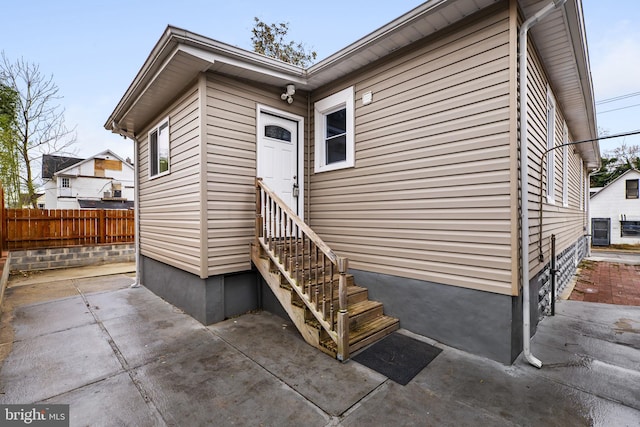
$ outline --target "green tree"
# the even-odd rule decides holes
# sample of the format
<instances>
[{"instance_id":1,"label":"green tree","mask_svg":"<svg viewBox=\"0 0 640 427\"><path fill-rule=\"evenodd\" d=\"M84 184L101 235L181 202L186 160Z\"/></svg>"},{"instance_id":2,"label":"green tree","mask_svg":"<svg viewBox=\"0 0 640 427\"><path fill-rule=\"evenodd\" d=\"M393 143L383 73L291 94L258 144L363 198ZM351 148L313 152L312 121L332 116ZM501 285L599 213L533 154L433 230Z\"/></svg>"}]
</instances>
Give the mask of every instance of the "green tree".
<instances>
[{"instance_id":1,"label":"green tree","mask_svg":"<svg viewBox=\"0 0 640 427\"><path fill-rule=\"evenodd\" d=\"M65 153L75 141L75 130L68 130L64 122L64 109L57 103L61 98L58 87L53 81L53 77L42 74L37 64L29 63L22 58L12 63L2 51L0 62L0 84L7 87L17 95L15 105L15 122L16 142L15 146L7 147L18 162L20 186L27 195L33 208L37 207L35 166L43 154L56 153Z\"/></svg>"},{"instance_id":2,"label":"green tree","mask_svg":"<svg viewBox=\"0 0 640 427\"><path fill-rule=\"evenodd\" d=\"M19 204L20 196L20 168L16 150L18 141L18 137L16 125L17 121L17 113L16 108L18 100L18 94L12 88L0 83L0 182L4 189L5 201L9 207L14 207Z\"/></svg>"},{"instance_id":3,"label":"green tree","mask_svg":"<svg viewBox=\"0 0 640 427\"><path fill-rule=\"evenodd\" d=\"M269 25L265 23L258 18L254 17L255 24L252 30L252 35L251 39L254 51L260 54L299 66L305 67L317 58L317 53L314 51L307 52L303 44L292 41L286 41L285 38L289 30L289 23L282 23Z\"/></svg>"},{"instance_id":4,"label":"green tree","mask_svg":"<svg viewBox=\"0 0 640 427\"><path fill-rule=\"evenodd\" d=\"M633 168L640 169L640 146L635 145L627 146L624 142L618 147L605 153L602 157L602 164L599 170L591 174L590 183L591 187L603 187L620 176L628 170Z\"/></svg>"}]
</instances>

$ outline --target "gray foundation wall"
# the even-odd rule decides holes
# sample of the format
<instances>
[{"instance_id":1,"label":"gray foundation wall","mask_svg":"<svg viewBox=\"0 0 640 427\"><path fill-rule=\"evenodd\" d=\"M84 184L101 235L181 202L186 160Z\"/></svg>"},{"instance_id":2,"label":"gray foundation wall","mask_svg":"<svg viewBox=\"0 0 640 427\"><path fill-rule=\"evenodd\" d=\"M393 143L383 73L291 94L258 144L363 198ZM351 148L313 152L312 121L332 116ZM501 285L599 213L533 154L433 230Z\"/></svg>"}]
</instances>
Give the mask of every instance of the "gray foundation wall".
<instances>
[{"instance_id":1,"label":"gray foundation wall","mask_svg":"<svg viewBox=\"0 0 640 427\"><path fill-rule=\"evenodd\" d=\"M385 314L399 318L401 327L415 333L429 337L450 346L508 364L512 363L520 352L522 347L521 332L521 301L514 297L429 282L355 270L350 270L358 284L368 288L370 299L383 302Z\"/></svg>"},{"instance_id":2,"label":"gray foundation wall","mask_svg":"<svg viewBox=\"0 0 640 427\"><path fill-rule=\"evenodd\" d=\"M401 327L436 340L453 347L510 365L521 352L523 347L522 296L509 296L434 283L350 269L358 284L368 288L370 298L384 303L385 313L400 319ZM550 312L551 291L550 280L550 262L543 270L530 280L530 313L531 335L535 334L539 321ZM582 237L572 245L557 254L556 298L571 280L578 264L586 254L587 239Z\"/></svg>"},{"instance_id":3,"label":"gray foundation wall","mask_svg":"<svg viewBox=\"0 0 640 427\"><path fill-rule=\"evenodd\" d=\"M19 251L11 251L11 270L27 271L74 267L122 262L135 262L135 246L132 244L109 244L85 246L76 246L53 248L34 249Z\"/></svg>"},{"instance_id":4,"label":"gray foundation wall","mask_svg":"<svg viewBox=\"0 0 640 427\"><path fill-rule=\"evenodd\" d=\"M141 255L141 284L149 289L162 298L181 309L205 325L210 324L257 309L259 305L259 290L260 286L256 271L250 271L226 275L220 275L202 279L195 275L147 257Z\"/></svg>"},{"instance_id":5,"label":"gray foundation wall","mask_svg":"<svg viewBox=\"0 0 640 427\"><path fill-rule=\"evenodd\" d=\"M433 339L453 347L510 365L521 352L523 347L522 318L522 296L510 296L352 269L356 283L369 289L369 298L383 303L386 314L399 318L402 328ZM166 300L180 308L204 324L211 324L256 309L266 310L285 318L289 317L256 270L204 279L146 257L142 257L142 284ZM549 265L530 281L530 304L532 335L545 312L548 291ZM561 272L560 286L571 278L577 264L585 254L585 240L581 239L558 255L558 268Z\"/></svg>"}]
</instances>

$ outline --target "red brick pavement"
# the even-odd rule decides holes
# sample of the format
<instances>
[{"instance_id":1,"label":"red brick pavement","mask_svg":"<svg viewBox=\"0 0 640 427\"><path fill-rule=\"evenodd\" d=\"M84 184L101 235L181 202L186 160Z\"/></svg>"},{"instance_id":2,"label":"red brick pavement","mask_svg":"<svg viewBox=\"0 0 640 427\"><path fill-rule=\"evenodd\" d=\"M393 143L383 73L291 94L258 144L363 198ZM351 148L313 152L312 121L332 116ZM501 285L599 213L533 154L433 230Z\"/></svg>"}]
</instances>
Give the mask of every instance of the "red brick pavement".
<instances>
[{"instance_id":1,"label":"red brick pavement","mask_svg":"<svg viewBox=\"0 0 640 427\"><path fill-rule=\"evenodd\" d=\"M580 264L581 269L577 277L576 284L569 298L571 300L612 304L640 306L640 265L630 265L600 261L585 261Z\"/></svg>"}]
</instances>

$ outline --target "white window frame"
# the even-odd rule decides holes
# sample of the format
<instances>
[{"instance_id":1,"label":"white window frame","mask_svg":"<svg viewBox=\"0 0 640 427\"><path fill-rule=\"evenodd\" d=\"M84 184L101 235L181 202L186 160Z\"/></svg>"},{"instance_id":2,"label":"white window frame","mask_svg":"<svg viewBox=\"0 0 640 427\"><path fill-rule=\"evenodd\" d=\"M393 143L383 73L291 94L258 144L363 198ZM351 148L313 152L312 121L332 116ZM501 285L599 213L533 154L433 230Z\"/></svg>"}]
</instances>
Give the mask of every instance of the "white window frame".
<instances>
[{"instance_id":1,"label":"white window frame","mask_svg":"<svg viewBox=\"0 0 640 427\"><path fill-rule=\"evenodd\" d=\"M546 118L547 140L547 151L547 157L546 161L547 165L546 176L546 193L547 203L551 204L555 204L555 150L551 150L555 145L556 108L555 100L549 86L547 89L547 113Z\"/></svg>"},{"instance_id":2,"label":"white window frame","mask_svg":"<svg viewBox=\"0 0 640 427\"><path fill-rule=\"evenodd\" d=\"M565 122L563 129L563 146L563 150L562 157L563 155L562 164L563 169L562 182L562 197L563 207L568 207L568 146L566 145L568 142L568 128Z\"/></svg>"},{"instance_id":3,"label":"white window frame","mask_svg":"<svg viewBox=\"0 0 640 427\"><path fill-rule=\"evenodd\" d=\"M585 191L586 185L586 181L584 177L584 164L583 159L580 159L580 210L583 211L585 210L586 202L586 196Z\"/></svg>"},{"instance_id":4,"label":"white window frame","mask_svg":"<svg viewBox=\"0 0 640 427\"><path fill-rule=\"evenodd\" d=\"M315 157L315 166L314 170L316 173L352 167L354 167L355 161L355 150L354 101L354 87L351 86L317 102L314 105ZM326 164L326 147L325 143L326 127L326 116L343 108L346 108L346 158L344 161Z\"/></svg>"},{"instance_id":5,"label":"white window frame","mask_svg":"<svg viewBox=\"0 0 640 427\"><path fill-rule=\"evenodd\" d=\"M60 180L60 187L63 188L71 188L70 183L70 178L68 177L61 177Z\"/></svg>"},{"instance_id":6,"label":"white window frame","mask_svg":"<svg viewBox=\"0 0 640 427\"><path fill-rule=\"evenodd\" d=\"M148 154L149 166L149 179L153 179L170 174L171 170L170 137L170 124L169 117L164 118L159 123L149 130L148 134L149 156ZM159 134L157 140L157 144L159 147L161 140L166 140L166 144L168 152L167 155L167 171L158 172L154 174L152 165L155 163L158 171L160 170L160 156L156 149L157 158L154 158L154 151L151 146L152 143L151 136L154 132ZM166 123L166 130L159 133Z\"/></svg>"}]
</instances>

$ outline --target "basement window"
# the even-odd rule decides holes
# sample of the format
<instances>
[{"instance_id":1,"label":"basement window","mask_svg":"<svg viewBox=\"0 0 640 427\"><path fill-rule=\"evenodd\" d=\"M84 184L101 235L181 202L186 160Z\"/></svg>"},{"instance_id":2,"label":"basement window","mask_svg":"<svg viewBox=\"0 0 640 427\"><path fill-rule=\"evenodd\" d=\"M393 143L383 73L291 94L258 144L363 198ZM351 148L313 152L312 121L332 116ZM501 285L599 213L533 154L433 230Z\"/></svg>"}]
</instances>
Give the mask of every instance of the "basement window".
<instances>
[{"instance_id":1,"label":"basement window","mask_svg":"<svg viewBox=\"0 0 640 427\"><path fill-rule=\"evenodd\" d=\"M345 168L354 166L354 92L354 88L350 87L314 103L315 115L315 172L321 172Z\"/></svg>"},{"instance_id":2,"label":"basement window","mask_svg":"<svg viewBox=\"0 0 640 427\"><path fill-rule=\"evenodd\" d=\"M620 221L621 225L621 237L636 237L640 236L640 221Z\"/></svg>"},{"instance_id":3,"label":"basement window","mask_svg":"<svg viewBox=\"0 0 640 427\"><path fill-rule=\"evenodd\" d=\"M626 199L638 199L639 197L639 180L637 179L633 179L631 180L626 180Z\"/></svg>"},{"instance_id":4,"label":"basement window","mask_svg":"<svg viewBox=\"0 0 640 427\"><path fill-rule=\"evenodd\" d=\"M149 132L149 174L150 178L161 176L170 173L169 124L169 118L166 118Z\"/></svg>"}]
</instances>

